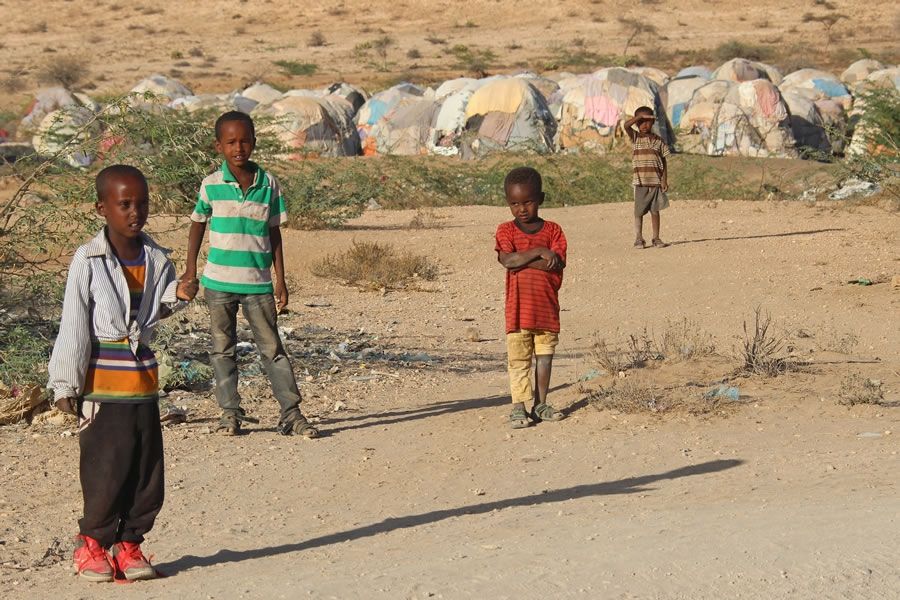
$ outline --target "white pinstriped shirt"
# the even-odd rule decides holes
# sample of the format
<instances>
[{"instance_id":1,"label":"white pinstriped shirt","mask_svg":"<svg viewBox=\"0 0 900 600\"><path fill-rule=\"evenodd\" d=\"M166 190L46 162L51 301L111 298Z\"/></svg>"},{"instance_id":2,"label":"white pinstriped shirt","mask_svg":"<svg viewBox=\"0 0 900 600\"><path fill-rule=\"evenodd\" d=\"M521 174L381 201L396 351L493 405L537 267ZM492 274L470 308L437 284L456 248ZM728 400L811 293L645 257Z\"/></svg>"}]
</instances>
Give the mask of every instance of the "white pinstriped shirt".
<instances>
[{"instance_id":1,"label":"white pinstriped shirt","mask_svg":"<svg viewBox=\"0 0 900 600\"><path fill-rule=\"evenodd\" d=\"M107 240L104 228L88 243L78 248L69 267L59 333L55 341L48 369L49 375L48 388L53 390L55 400L83 395L85 379L90 359L92 342L96 340L112 341L128 339L134 353L139 344L148 345L161 318L163 305L172 311L187 304L176 299L177 280L174 266L168 257L169 250L160 247L146 234L141 233L146 261L143 297L135 319L130 321L130 294L122 268Z\"/></svg>"}]
</instances>

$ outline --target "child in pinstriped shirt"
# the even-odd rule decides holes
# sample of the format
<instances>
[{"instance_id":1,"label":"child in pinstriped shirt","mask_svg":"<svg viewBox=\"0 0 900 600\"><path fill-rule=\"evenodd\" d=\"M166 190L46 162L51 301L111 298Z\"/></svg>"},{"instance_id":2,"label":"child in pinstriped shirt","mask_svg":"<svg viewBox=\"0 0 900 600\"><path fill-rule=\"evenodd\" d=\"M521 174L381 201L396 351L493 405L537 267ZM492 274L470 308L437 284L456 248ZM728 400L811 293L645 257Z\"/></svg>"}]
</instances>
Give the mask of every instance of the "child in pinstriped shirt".
<instances>
[{"instance_id":1,"label":"child in pinstriped shirt","mask_svg":"<svg viewBox=\"0 0 900 600\"><path fill-rule=\"evenodd\" d=\"M90 581L134 580L155 578L156 572L139 548L162 506L164 494L163 448L158 403L158 377L156 359L149 347L157 323L189 299L191 290L178 291L174 267L164 250L142 231L149 212L148 182L137 168L120 164L104 168L96 178L97 212L106 219L106 226L96 237L76 251L69 269L59 333L49 362L49 388L53 390L56 407L79 418L80 475L84 504L79 524L81 545L73 554L78 575Z\"/></svg>"}]
</instances>

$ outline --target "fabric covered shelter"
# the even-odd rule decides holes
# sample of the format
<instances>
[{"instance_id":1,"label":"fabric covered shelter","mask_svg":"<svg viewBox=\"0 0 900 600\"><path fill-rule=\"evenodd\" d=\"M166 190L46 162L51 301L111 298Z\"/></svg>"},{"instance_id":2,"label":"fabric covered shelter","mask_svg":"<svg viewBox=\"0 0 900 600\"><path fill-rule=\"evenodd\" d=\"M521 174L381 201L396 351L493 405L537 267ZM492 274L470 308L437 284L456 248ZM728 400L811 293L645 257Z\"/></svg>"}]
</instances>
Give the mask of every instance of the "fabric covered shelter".
<instances>
[{"instance_id":1,"label":"fabric covered shelter","mask_svg":"<svg viewBox=\"0 0 900 600\"><path fill-rule=\"evenodd\" d=\"M461 140L461 155L466 158L483 155L501 149L520 151L528 150L542 153L553 152L556 122L550 112L544 97L526 78L514 77L502 77L489 80L476 89L466 104L465 117L466 121L465 130Z\"/></svg>"},{"instance_id":2,"label":"fabric covered shelter","mask_svg":"<svg viewBox=\"0 0 900 600\"><path fill-rule=\"evenodd\" d=\"M327 86L321 90L324 96L337 96L342 98L348 102L352 108L354 113L359 110L368 98L368 94L363 89L344 82L337 82Z\"/></svg>"},{"instance_id":3,"label":"fabric covered shelter","mask_svg":"<svg viewBox=\"0 0 900 600\"><path fill-rule=\"evenodd\" d=\"M355 122L364 155L372 155L377 153L375 140L370 138L370 131L375 124L382 119L405 98L415 98L422 97L425 93L424 88L408 83L402 83L377 93L370 97L357 112L355 116Z\"/></svg>"},{"instance_id":4,"label":"fabric covered shelter","mask_svg":"<svg viewBox=\"0 0 900 600\"><path fill-rule=\"evenodd\" d=\"M141 94L150 93L157 97L162 103L167 104L175 99L193 95L192 91L176 79L171 78L158 74L154 74L142 80L131 89L131 93Z\"/></svg>"},{"instance_id":5,"label":"fabric covered shelter","mask_svg":"<svg viewBox=\"0 0 900 600\"><path fill-rule=\"evenodd\" d=\"M782 75L775 67L763 63L740 58L735 58L728 61L715 70L712 79L724 80L738 82L751 81L757 79L766 79L777 85L781 83L782 79Z\"/></svg>"},{"instance_id":6,"label":"fabric covered shelter","mask_svg":"<svg viewBox=\"0 0 900 600\"><path fill-rule=\"evenodd\" d=\"M259 104L269 104L283 97L281 92L268 84L260 82L256 82L245 89L241 93L242 96L252 100Z\"/></svg>"},{"instance_id":7,"label":"fabric covered shelter","mask_svg":"<svg viewBox=\"0 0 900 600\"><path fill-rule=\"evenodd\" d=\"M663 90L662 94L665 104L665 112L673 129L677 132L683 116L695 91L708 83L708 79L689 75L676 77L668 82Z\"/></svg>"},{"instance_id":8,"label":"fabric covered shelter","mask_svg":"<svg viewBox=\"0 0 900 600\"><path fill-rule=\"evenodd\" d=\"M840 78L844 83L852 88L861 83L872 73L884 69L885 65L879 61L874 59L862 59L854 62L842 73Z\"/></svg>"},{"instance_id":9,"label":"fabric covered shelter","mask_svg":"<svg viewBox=\"0 0 900 600\"><path fill-rule=\"evenodd\" d=\"M81 106L67 105L45 115L32 138L32 144L37 154L44 158L51 158L63 149L74 138L76 146L100 134L98 123L89 124L94 115L93 111ZM95 157L92 153L80 149L76 151L68 151L60 155L61 160L74 167L87 167L92 163Z\"/></svg>"},{"instance_id":10,"label":"fabric covered shelter","mask_svg":"<svg viewBox=\"0 0 900 600\"><path fill-rule=\"evenodd\" d=\"M621 124L633 115L636 109L642 106L650 106L659 117L654 124L653 131L667 143L672 143L672 136L665 118L665 112L657 85L651 80L637 73L621 68L601 69L594 74L581 76L574 80L567 80L562 87L566 90L562 103L558 137L560 149L582 148L596 150L605 150L613 144L618 134L622 137Z\"/></svg>"},{"instance_id":11,"label":"fabric covered shelter","mask_svg":"<svg viewBox=\"0 0 900 600\"><path fill-rule=\"evenodd\" d=\"M432 90L428 90L422 97L411 96L401 100L381 119L372 126L368 139L374 143L374 153L390 155L416 155L427 154L434 143L434 131L433 126L439 107Z\"/></svg>"},{"instance_id":12,"label":"fabric covered shelter","mask_svg":"<svg viewBox=\"0 0 900 600\"><path fill-rule=\"evenodd\" d=\"M840 103L847 110L851 109L853 100L850 92L844 84L835 76L830 73L820 70L807 68L795 71L784 77L779 87L782 93L791 92L802 95L813 101L830 99Z\"/></svg>"},{"instance_id":13,"label":"fabric covered shelter","mask_svg":"<svg viewBox=\"0 0 900 600\"><path fill-rule=\"evenodd\" d=\"M85 94L70 92L62 87L51 87L39 90L26 110L17 130L20 134L29 135L36 131L47 114L67 106L81 106L93 111L99 110L99 106Z\"/></svg>"},{"instance_id":14,"label":"fabric covered shelter","mask_svg":"<svg viewBox=\"0 0 900 600\"><path fill-rule=\"evenodd\" d=\"M260 104L253 112L253 116L264 115L273 118L273 122L264 126L264 130L275 134L289 148L295 150L287 157L291 159L325 156L331 157L356 155L360 153L359 137L350 117L352 108L346 100L337 96L324 97L317 95L300 96L294 95L283 97L269 104Z\"/></svg>"},{"instance_id":15,"label":"fabric covered shelter","mask_svg":"<svg viewBox=\"0 0 900 600\"><path fill-rule=\"evenodd\" d=\"M846 121L841 105L831 100L822 100L818 102L810 99L807 95L790 91L784 91L782 96L789 110L791 129L799 150L808 152L815 158L834 153L840 153L843 149L843 138ZM830 103L828 107L823 106L825 102ZM819 102L824 103L821 109Z\"/></svg>"},{"instance_id":16,"label":"fabric covered shelter","mask_svg":"<svg viewBox=\"0 0 900 600\"><path fill-rule=\"evenodd\" d=\"M696 90L681 120L679 139L682 149L687 152L717 156L730 155L761 157L796 157L796 142L791 128L788 109L777 87L770 80L758 79L739 83L722 80L712 81Z\"/></svg>"}]
</instances>

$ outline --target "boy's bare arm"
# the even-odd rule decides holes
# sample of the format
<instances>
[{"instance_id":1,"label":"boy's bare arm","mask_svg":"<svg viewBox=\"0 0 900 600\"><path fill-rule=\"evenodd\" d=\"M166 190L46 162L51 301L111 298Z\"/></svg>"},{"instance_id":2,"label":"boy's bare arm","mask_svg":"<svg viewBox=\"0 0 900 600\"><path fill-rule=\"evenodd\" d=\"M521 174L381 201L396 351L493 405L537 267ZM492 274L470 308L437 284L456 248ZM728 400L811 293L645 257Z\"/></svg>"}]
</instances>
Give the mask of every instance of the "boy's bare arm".
<instances>
[{"instance_id":1,"label":"boy's bare arm","mask_svg":"<svg viewBox=\"0 0 900 600\"><path fill-rule=\"evenodd\" d=\"M517 271L526 268L535 268L540 270L551 271L559 270L561 261L560 257L550 249L545 247L537 247L530 250L519 252L508 253L498 252L498 261L506 268L510 270Z\"/></svg>"},{"instance_id":2,"label":"boy's bare arm","mask_svg":"<svg viewBox=\"0 0 900 600\"><path fill-rule=\"evenodd\" d=\"M631 118L623 123L623 127L631 140L632 140L636 137L637 133L633 128L633 126L642 120L643 116L639 115Z\"/></svg>"},{"instance_id":3,"label":"boy's bare arm","mask_svg":"<svg viewBox=\"0 0 900 600\"><path fill-rule=\"evenodd\" d=\"M275 273L274 292L276 303L276 308L279 313L288 305L289 297L285 279L282 237L279 227L269 227L269 233L273 257L273 264Z\"/></svg>"},{"instance_id":4,"label":"boy's bare arm","mask_svg":"<svg viewBox=\"0 0 900 600\"><path fill-rule=\"evenodd\" d=\"M668 172L667 165L667 161L665 157L661 157L662 166L661 183L661 189L664 193L668 191L668 182L667 178Z\"/></svg>"},{"instance_id":5,"label":"boy's bare arm","mask_svg":"<svg viewBox=\"0 0 900 600\"><path fill-rule=\"evenodd\" d=\"M193 294L187 294L191 297L185 299L192 299L196 295L197 261L205 232L207 223L192 221L189 232L187 253L185 271L180 279L179 288L179 296L193 290Z\"/></svg>"}]
</instances>

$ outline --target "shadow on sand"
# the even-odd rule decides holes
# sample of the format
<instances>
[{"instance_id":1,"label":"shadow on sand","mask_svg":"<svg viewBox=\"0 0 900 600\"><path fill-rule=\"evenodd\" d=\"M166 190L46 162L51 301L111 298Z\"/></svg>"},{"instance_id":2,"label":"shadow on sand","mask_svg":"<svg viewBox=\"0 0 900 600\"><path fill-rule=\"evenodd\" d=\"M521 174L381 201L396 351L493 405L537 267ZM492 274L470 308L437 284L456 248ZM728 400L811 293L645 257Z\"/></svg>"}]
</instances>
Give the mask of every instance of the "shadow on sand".
<instances>
[{"instance_id":1,"label":"shadow on sand","mask_svg":"<svg viewBox=\"0 0 900 600\"><path fill-rule=\"evenodd\" d=\"M396 518L389 518L379 522L294 543L239 551L224 549L207 556L186 555L179 559L159 566L161 572L171 575L193 568L272 557L360 539L434 523L455 517L484 514L512 507L528 507L590 497L645 492L652 490L651 484L661 481L720 472L743 464L743 460L717 460L683 467L666 472L605 482L586 484L534 494L489 502L439 510Z\"/></svg>"}]
</instances>

